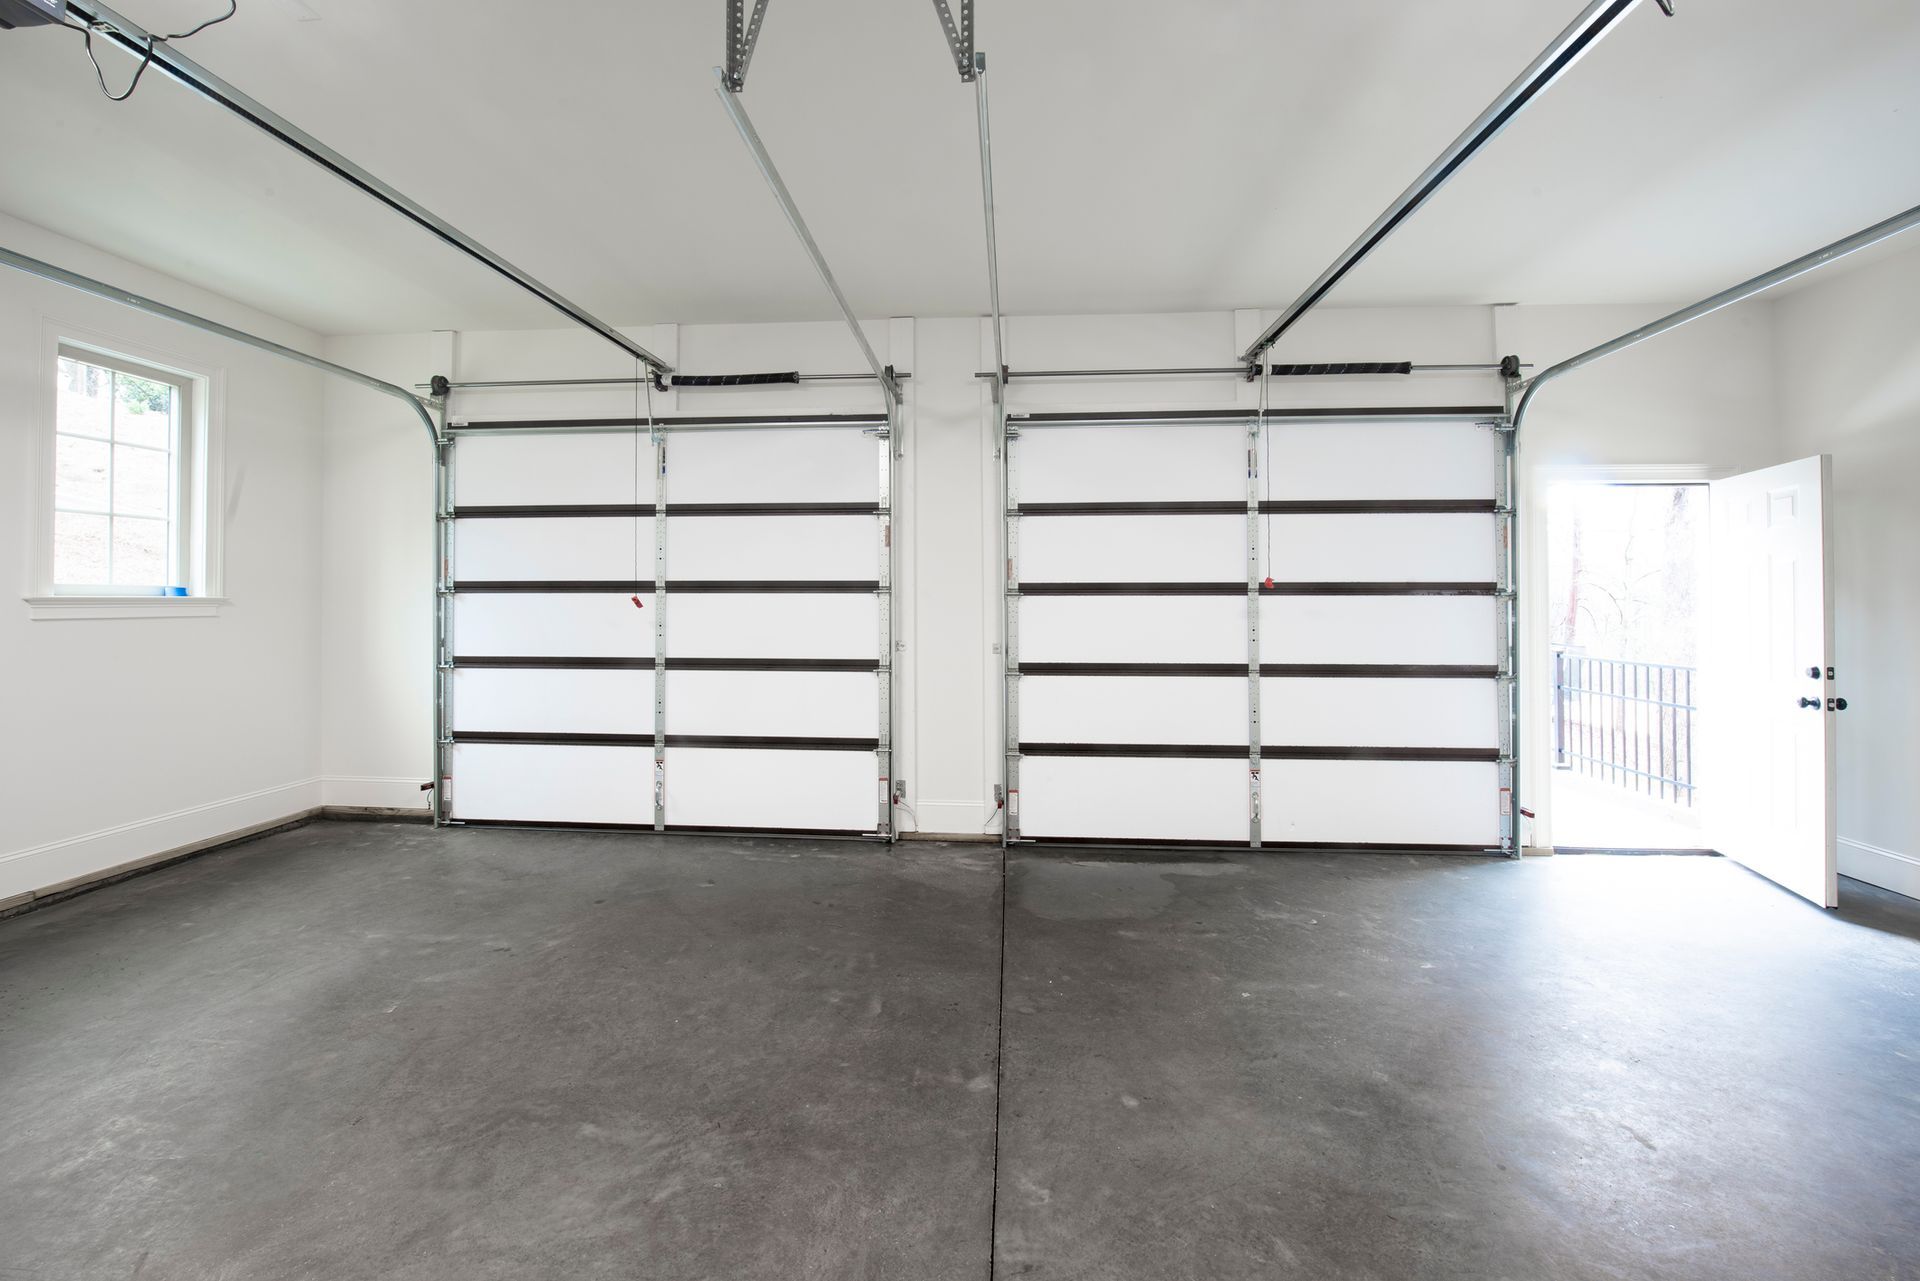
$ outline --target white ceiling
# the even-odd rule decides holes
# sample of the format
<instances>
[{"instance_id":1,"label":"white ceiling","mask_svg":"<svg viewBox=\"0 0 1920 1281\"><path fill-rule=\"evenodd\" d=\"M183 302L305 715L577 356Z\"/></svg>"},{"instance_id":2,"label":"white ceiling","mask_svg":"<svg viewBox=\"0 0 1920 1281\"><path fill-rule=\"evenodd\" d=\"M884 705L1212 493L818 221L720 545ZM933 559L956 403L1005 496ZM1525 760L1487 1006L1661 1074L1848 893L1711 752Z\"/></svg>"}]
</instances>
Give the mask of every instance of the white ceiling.
<instances>
[{"instance_id":1,"label":"white ceiling","mask_svg":"<svg viewBox=\"0 0 1920 1281\"><path fill-rule=\"evenodd\" d=\"M989 52L1004 306L1012 313L1168 311L1280 305L1294 297L1579 10L1579 0L1083 0L979 0L979 47ZM725 0L406 0L240 0L238 16L181 46L193 57L593 311L621 324L826 318L831 308L713 95ZM1674 20L1645 2L1332 296L1332 304L1686 301L1920 202L1920 5L1910 0L1683 0ZM545 325L565 322L403 220L158 74L121 106L99 95L76 34L44 29L0 33L0 209L328 333ZM928 0L773 0L743 99L859 313L978 314L985 288L972 89L957 80ZM219 12L221 0L121 0L134 20L167 29ZM131 61L104 51L110 83L122 84Z\"/></svg>"}]
</instances>

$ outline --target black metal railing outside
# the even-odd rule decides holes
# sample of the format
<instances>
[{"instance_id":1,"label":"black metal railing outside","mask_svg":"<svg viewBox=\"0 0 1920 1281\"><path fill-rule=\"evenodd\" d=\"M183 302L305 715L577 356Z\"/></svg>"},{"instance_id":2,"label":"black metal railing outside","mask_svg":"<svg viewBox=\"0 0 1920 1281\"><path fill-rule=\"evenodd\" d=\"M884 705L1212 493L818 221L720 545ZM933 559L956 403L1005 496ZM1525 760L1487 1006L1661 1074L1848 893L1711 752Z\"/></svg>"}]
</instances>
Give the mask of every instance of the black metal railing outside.
<instances>
[{"instance_id":1,"label":"black metal railing outside","mask_svg":"<svg viewBox=\"0 0 1920 1281\"><path fill-rule=\"evenodd\" d=\"M1555 766L1643 794L1690 807L1695 801L1694 730L1696 668L1598 657L1558 648L1553 650Z\"/></svg>"}]
</instances>

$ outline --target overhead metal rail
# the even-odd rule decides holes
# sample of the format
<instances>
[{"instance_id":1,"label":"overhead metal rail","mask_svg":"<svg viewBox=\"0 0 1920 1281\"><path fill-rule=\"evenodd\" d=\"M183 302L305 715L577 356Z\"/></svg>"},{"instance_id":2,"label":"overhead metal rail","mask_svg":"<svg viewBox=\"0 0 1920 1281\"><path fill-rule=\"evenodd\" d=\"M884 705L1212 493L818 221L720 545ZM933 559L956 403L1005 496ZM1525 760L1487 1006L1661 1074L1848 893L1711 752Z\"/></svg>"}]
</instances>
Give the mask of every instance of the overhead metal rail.
<instances>
[{"instance_id":1,"label":"overhead metal rail","mask_svg":"<svg viewBox=\"0 0 1920 1281\"><path fill-rule=\"evenodd\" d=\"M1401 409L1364 407L1306 407L1264 411L1243 408L1194 410L1138 411L1117 413L1041 412L1006 415L1006 430L1011 433L1032 428L1092 426L1101 427L1196 425L1203 426L1264 421L1271 423L1326 421L1358 423L1405 422L1456 423L1464 421L1505 424L1507 409L1497 406L1412 406Z\"/></svg>"},{"instance_id":2,"label":"overhead metal rail","mask_svg":"<svg viewBox=\"0 0 1920 1281\"><path fill-rule=\"evenodd\" d=\"M1391 375L1434 372L1505 372L1509 369L1533 368L1531 364L1498 362L1420 364L1409 362L1342 362L1330 363L1262 366L1258 364L1225 366L1114 369L1004 370L997 376L993 371L978 371L974 376L978 380L1059 379L1089 379L1146 377L1233 376L1252 381L1267 373L1273 376L1343 376L1377 374Z\"/></svg>"},{"instance_id":3,"label":"overhead metal rail","mask_svg":"<svg viewBox=\"0 0 1920 1281\"><path fill-rule=\"evenodd\" d=\"M1824 247L1555 364L1527 382L1513 411L1513 426L1517 434L1540 389L1548 383L1578 369L1773 288L1920 225L1920 206L1916 206Z\"/></svg>"},{"instance_id":4,"label":"overhead metal rail","mask_svg":"<svg viewBox=\"0 0 1920 1281\"><path fill-rule=\"evenodd\" d=\"M673 366L552 288L241 91L98 0L69 0L68 11L131 55L142 58L180 84L229 111L411 221L467 257L477 261L659 373L673 373Z\"/></svg>"},{"instance_id":5,"label":"overhead metal rail","mask_svg":"<svg viewBox=\"0 0 1920 1281\"><path fill-rule=\"evenodd\" d=\"M715 67L716 93L821 280L832 297L850 333L880 386L890 415L898 409L899 391L892 371L880 361L771 158L723 69Z\"/></svg>"},{"instance_id":6,"label":"overhead metal rail","mask_svg":"<svg viewBox=\"0 0 1920 1281\"><path fill-rule=\"evenodd\" d=\"M1639 4L1640 0L1594 0L1432 163L1297 299L1293 300L1243 353L1243 361L1256 361L1416 211L1437 193L1473 156L1500 134L1514 118Z\"/></svg>"},{"instance_id":7,"label":"overhead metal rail","mask_svg":"<svg viewBox=\"0 0 1920 1281\"><path fill-rule=\"evenodd\" d=\"M461 381L415 384L415 390L435 392L465 390L607 386L660 386L659 378L615 378L540 379ZM662 390L716 388L757 384L740 382L730 383L704 380L740 377L728 375L674 375ZM809 374L795 372L779 376L775 383L835 382L867 381L877 377L871 373L839 373ZM892 377L900 383L911 379L910 373L895 372Z\"/></svg>"},{"instance_id":8,"label":"overhead metal rail","mask_svg":"<svg viewBox=\"0 0 1920 1281\"><path fill-rule=\"evenodd\" d=\"M975 90L989 290L990 318L996 370L985 375L995 382L994 392L996 403L1003 403L1007 369L1005 360L997 253L997 234L991 158L991 142L986 77L986 54L980 51L971 57L976 74L972 77ZM966 48L971 49L971 0L965 0ZM952 24L943 0L934 0L944 20Z\"/></svg>"},{"instance_id":9,"label":"overhead metal rail","mask_svg":"<svg viewBox=\"0 0 1920 1281\"><path fill-rule=\"evenodd\" d=\"M768 428L809 429L854 429L880 436L890 431L890 418L883 415L833 414L773 416L700 416L614 417L461 421L449 423L445 433L450 437L474 435L529 434L563 434L585 432L629 432L643 427L662 433L694 431L760 430Z\"/></svg>"},{"instance_id":10,"label":"overhead metal rail","mask_svg":"<svg viewBox=\"0 0 1920 1281\"><path fill-rule=\"evenodd\" d=\"M317 369L404 402L419 419L437 448L442 437L430 403L401 387L273 341L19 253L0 246L0 265L174 322L200 330Z\"/></svg>"}]
</instances>

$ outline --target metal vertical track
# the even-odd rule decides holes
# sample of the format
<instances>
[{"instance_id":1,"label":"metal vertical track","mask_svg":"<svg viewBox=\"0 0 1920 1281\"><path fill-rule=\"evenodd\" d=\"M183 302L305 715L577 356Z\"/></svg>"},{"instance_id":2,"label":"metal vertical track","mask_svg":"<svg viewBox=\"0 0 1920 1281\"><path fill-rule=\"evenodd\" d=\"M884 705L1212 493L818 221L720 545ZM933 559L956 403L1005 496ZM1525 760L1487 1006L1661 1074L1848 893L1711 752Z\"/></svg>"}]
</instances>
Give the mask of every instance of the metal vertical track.
<instances>
[{"instance_id":1,"label":"metal vertical track","mask_svg":"<svg viewBox=\"0 0 1920 1281\"><path fill-rule=\"evenodd\" d=\"M668 461L667 434L656 425L649 432L655 478L654 553L654 763L652 784L654 831L663 832L666 826L666 778L668 643L667 625Z\"/></svg>"},{"instance_id":2,"label":"metal vertical track","mask_svg":"<svg viewBox=\"0 0 1920 1281\"><path fill-rule=\"evenodd\" d=\"M1499 669L1496 681L1499 742L1498 786L1500 844L1502 852L1512 859L1521 855L1518 773L1518 640L1515 474L1515 435L1509 420L1491 424L1500 445L1495 465L1495 561L1498 608L1495 615L1496 645Z\"/></svg>"},{"instance_id":3,"label":"metal vertical track","mask_svg":"<svg viewBox=\"0 0 1920 1281\"><path fill-rule=\"evenodd\" d=\"M897 403L889 402L887 428L876 433L880 450L878 474L878 513L880 544L878 551L878 692L877 757L879 789L877 835L889 841L895 840L893 763L894 639L894 544L893 497L900 415Z\"/></svg>"},{"instance_id":4,"label":"metal vertical track","mask_svg":"<svg viewBox=\"0 0 1920 1281\"><path fill-rule=\"evenodd\" d=\"M440 826L451 819L451 738L454 666L453 620L454 600L452 572L455 532L452 460L454 440L444 429L445 410L442 406L443 438L435 445L435 558L433 636L434 664L434 721L433 784L429 794L433 825Z\"/></svg>"},{"instance_id":5,"label":"metal vertical track","mask_svg":"<svg viewBox=\"0 0 1920 1281\"><path fill-rule=\"evenodd\" d=\"M1261 451L1266 412L1266 382L1263 374L1261 410L1249 423L1247 441L1247 607L1249 823L1249 844L1258 849L1262 839L1262 762L1260 600L1262 576L1259 540L1262 474Z\"/></svg>"},{"instance_id":6,"label":"metal vertical track","mask_svg":"<svg viewBox=\"0 0 1920 1281\"><path fill-rule=\"evenodd\" d=\"M1018 434L1009 427L1003 397L995 395L995 414L998 426L1002 497L1004 566L1002 631L1004 780L1003 847L1020 839L1019 622L1019 521L1017 513L1017 472L1012 448Z\"/></svg>"}]
</instances>

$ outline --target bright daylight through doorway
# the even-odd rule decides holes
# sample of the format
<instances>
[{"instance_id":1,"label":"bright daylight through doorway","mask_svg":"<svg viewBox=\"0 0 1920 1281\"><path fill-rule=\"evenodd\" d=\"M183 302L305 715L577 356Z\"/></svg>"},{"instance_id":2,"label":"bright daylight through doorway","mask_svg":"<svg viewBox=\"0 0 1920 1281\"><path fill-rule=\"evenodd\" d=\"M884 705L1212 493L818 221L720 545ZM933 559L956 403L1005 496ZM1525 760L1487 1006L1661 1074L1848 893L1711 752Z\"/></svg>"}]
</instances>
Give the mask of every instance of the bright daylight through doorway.
<instances>
[{"instance_id":1,"label":"bright daylight through doorway","mask_svg":"<svg viewBox=\"0 0 1920 1281\"><path fill-rule=\"evenodd\" d=\"M1548 507L1549 598L1548 611L1552 706L1551 808L1555 848L1675 850L1706 847L1701 827L1699 670L1705 611L1708 487L1701 484L1567 484L1551 489Z\"/></svg>"}]
</instances>

